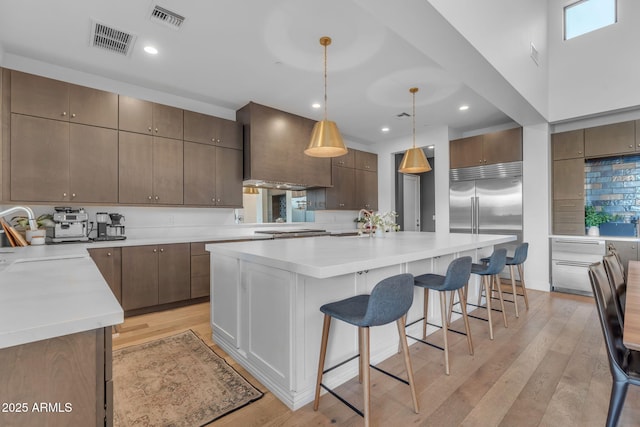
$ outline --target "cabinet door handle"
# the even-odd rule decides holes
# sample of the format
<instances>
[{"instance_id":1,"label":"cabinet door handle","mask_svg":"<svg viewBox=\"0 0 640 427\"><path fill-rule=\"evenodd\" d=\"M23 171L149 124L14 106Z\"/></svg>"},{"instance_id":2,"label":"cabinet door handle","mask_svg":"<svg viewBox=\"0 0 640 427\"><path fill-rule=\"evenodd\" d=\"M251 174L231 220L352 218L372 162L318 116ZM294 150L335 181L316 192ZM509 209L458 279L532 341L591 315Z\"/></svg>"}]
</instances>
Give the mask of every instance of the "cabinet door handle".
<instances>
[{"instance_id":1,"label":"cabinet door handle","mask_svg":"<svg viewBox=\"0 0 640 427\"><path fill-rule=\"evenodd\" d=\"M633 148L633 145L629 145L628 148Z\"/></svg>"},{"instance_id":2,"label":"cabinet door handle","mask_svg":"<svg viewBox=\"0 0 640 427\"><path fill-rule=\"evenodd\" d=\"M152 200L152 196L148 196L148 200Z\"/></svg>"},{"instance_id":3,"label":"cabinet door handle","mask_svg":"<svg viewBox=\"0 0 640 427\"><path fill-rule=\"evenodd\" d=\"M74 198L76 197L76 193L72 193L71 197Z\"/></svg>"},{"instance_id":4,"label":"cabinet door handle","mask_svg":"<svg viewBox=\"0 0 640 427\"><path fill-rule=\"evenodd\" d=\"M148 131L151 132L152 131L152 127L148 127Z\"/></svg>"},{"instance_id":5,"label":"cabinet door handle","mask_svg":"<svg viewBox=\"0 0 640 427\"><path fill-rule=\"evenodd\" d=\"M220 203L221 201L221 199L217 199L217 202Z\"/></svg>"},{"instance_id":6,"label":"cabinet door handle","mask_svg":"<svg viewBox=\"0 0 640 427\"><path fill-rule=\"evenodd\" d=\"M582 151L578 151L578 154L582 154Z\"/></svg>"},{"instance_id":7,"label":"cabinet door handle","mask_svg":"<svg viewBox=\"0 0 640 427\"><path fill-rule=\"evenodd\" d=\"M163 247L162 249L161 247L160 252L163 253L164 251Z\"/></svg>"},{"instance_id":8,"label":"cabinet door handle","mask_svg":"<svg viewBox=\"0 0 640 427\"><path fill-rule=\"evenodd\" d=\"M157 133L158 132L158 128L155 128L155 132Z\"/></svg>"},{"instance_id":9,"label":"cabinet door handle","mask_svg":"<svg viewBox=\"0 0 640 427\"><path fill-rule=\"evenodd\" d=\"M75 112L74 114L73 112L71 115L72 118L75 118L76 116Z\"/></svg>"},{"instance_id":10,"label":"cabinet door handle","mask_svg":"<svg viewBox=\"0 0 640 427\"><path fill-rule=\"evenodd\" d=\"M66 116L67 114L66 110L65 112L64 110L62 113L62 116Z\"/></svg>"},{"instance_id":11,"label":"cabinet door handle","mask_svg":"<svg viewBox=\"0 0 640 427\"><path fill-rule=\"evenodd\" d=\"M155 198L156 201L159 200L159 196L156 195Z\"/></svg>"},{"instance_id":12,"label":"cabinet door handle","mask_svg":"<svg viewBox=\"0 0 640 427\"><path fill-rule=\"evenodd\" d=\"M108 256L110 257L112 255L111 252L108 252L107 255Z\"/></svg>"},{"instance_id":13,"label":"cabinet door handle","mask_svg":"<svg viewBox=\"0 0 640 427\"><path fill-rule=\"evenodd\" d=\"M213 138L210 140L215 143L217 141L215 140L217 139Z\"/></svg>"},{"instance_id":14,"label":"cabinet door handle","mask_svg":"<svg viewBox=\"0 0 640 427\"><path fill-rule=\"evenodd\" d=\"M67 193L65 193L67 192L63 193L63 197L67 197Z\"/></svg>"},{"instance_id":15,"label":"cabinet door handle","mask_svg":"<svg viewBox=\"0 0 640 427\"><path fill-rule=\"evenodd\" d=\"M157 253L157 249L153 249L153 253Z\"/></svg>"}]
</instances>

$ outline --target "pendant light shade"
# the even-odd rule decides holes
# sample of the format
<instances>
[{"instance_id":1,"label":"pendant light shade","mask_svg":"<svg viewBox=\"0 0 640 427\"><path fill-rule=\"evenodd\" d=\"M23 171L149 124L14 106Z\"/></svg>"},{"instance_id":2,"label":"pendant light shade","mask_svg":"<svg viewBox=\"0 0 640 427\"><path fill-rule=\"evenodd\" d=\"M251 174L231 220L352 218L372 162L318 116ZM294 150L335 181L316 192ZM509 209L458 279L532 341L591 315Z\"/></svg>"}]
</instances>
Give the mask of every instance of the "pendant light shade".
<instances>
[{"instance_id":1,"label":"pendant light shade","mask_svg":"<svg viewBox=\"0 0 640 427\"><path fill-rule=\"evenodd\" d=\"M402 161L398 170L400 173L411 174L415 174L432 171L432 169L422 149L420 148L416 148L415 141L415 94L420 89L416 88L411 88L410 91L413 97L413 112L412 116L413 120L413 125L412 129L413 135L413 146L405 152Z\"/></svg>"},{"instance_id":2,"label":"pendant light shade","mask_svg":"<svg viewBox=\"0 0 640 427\"><path fill-rule=\"evenodd\" d=\"M258 188L254 187L243 187L243 194L255 195L259 194L259 192Z\"/></svg>"},{"instance_id":3,"label":"pendant light shade","mask_svg":"<svg viewBox=\"0 0 640 427\"><path fill-rule=\"evenodd\" d=\"M322 37L319 42L324 48L324 119L315 124L312 133L310 142L304 153L309 156L314 157L337 157L347 154L348 151L344 144L343 140L340 134L336 123L327 119L327 47L331 42L331 38L327 37Z\"/></svg>"}]
</instances>

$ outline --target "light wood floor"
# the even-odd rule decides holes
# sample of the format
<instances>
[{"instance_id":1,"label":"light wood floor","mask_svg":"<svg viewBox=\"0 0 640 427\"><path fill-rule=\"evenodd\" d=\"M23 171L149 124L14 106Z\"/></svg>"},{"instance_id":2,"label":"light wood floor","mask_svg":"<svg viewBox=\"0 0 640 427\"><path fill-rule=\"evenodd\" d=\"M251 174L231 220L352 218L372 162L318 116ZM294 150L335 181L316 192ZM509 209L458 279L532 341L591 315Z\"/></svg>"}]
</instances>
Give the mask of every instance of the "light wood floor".
<instances>
[{"instance_id":1,"label":"light wood floor","mask_svg":"<svg viewBox=\"0 0 640 427\"><path fill-rule=\"evenodd\" d=\"M374 425L407 426L603 426L606 420L611 380L602 334L593 299L559 294L530 291L530 309L526 311L521 300L520 319L515 318L512 304L507 304L509 327L505 329L498 312L494 317L495 341L488 340L488 323L471 319L471 326L475 349L474 357L468 354L464 335L450 334L451 376L444 375L443 352L418 343L410 347L421 413L413 413L408 387L372 369L372 420ZM263 398L212 423L212 427L233 426L257 426L362 425L362 419L332 396L324 395L321 399L319 411L314 412L310 404L295 412L291 411L212 342L209 321L209 303L168 311L127 318L112 342L115 349L191 329L246 378L266 394ZM640 426L640 388L630 386L620 426ZM361 388L356 378L340 387L340 393L361 408ZM385 369L400 374L404 373L402 357L398 354L382 363ZM434 343L441 341L441 331L430 336ZM462 322L455 322L453 326L463 331Z\"/></svg>"}]
</instances>

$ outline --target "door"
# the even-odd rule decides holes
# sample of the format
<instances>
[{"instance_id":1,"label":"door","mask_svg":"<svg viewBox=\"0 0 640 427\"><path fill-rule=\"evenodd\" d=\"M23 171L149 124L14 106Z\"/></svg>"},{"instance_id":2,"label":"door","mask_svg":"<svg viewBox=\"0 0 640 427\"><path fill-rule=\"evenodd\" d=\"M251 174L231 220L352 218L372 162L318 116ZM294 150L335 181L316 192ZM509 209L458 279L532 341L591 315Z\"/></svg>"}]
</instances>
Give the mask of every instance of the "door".
<instances>
[{"instance_id":1,"label":"door","mask_svg":"<svg viewBox=\"0 0 640 427\"><path fill-rule=\"evenodd\" d=\"M216 147L211 145L202 144L185 141L184 146L184 205L200 205L211 206L215 205L216 195ZM242 168L240 165L239 171L240 177L242 174Z\"/></svg>"},{"instance_id":2,"label":"door","mask_svg":"<svg viewBox=\"0 0 640 427\"><path fill-rule=\"evenodd\" d=\"M405 230L403 231L421 231L420 224L420 177L416 175L411 175L403 174L403 211L404 215L403 222Z\"/></svg>"},{"instance_id":3,"label":"door","mask_svg":"<svg viewBox=\"0 0 640 427\"><path fill-rule=\"evenodd\" d=\"M178 244L160 245L158 251L158 303L162 304L189 299L191 291L190 274L190 243L184 243Z\"/></svg>"},{"instance_id":4,"label":"door","mask_svg":"<svg viewBox=\"0 0 640 427\"><path fill-rule=\"evenodd\" d=\"M153 161L152 136L120 131L119 134L119 203L152 203L153 183Z\"/></svg>"},{"instance_id":5,"label":"door","mask_svg":"<svg viewBox=\"0 0 640 427\"><path fill-rule=\"evenodd\" d=\"M122 305L125 310L129 310L157 305L159 292L158 283L158 250L157 246L134 246L122 248Z\"/></svg>"},{"instance_id":6,"label":"door","mask_svg":"<svg viewBox=\"0 0 640 427\"><path fill-rule=\"evenodd\" d=\"M521 232L522 226L522 181L521 177L511 178L485 179L475 181L476 187L477 204L476 208L479 233L490 234L513 234L517 232Z\"/></svg>"},{"instance_id":7,"label":"door","mask_svg":"<svg viewBox=\"0 0 640 427\"><path fill-rule=\"evenodd\" d=\"M243 200L242 193L243 161L243 152L238 150L218 147L216 150L216 164L215 168L216 178L216 204L223 206L231 206L242 207Z\"/></svg>"},{"instance_id":8,"label":"door","mask_svg":"<svg viewBox=\"0 0 640 427\"><path fill-rule=\"evenodd\" d=\"M153 152L152 156L153 160L153 198L156 203L167 204L183 204L183 188L184 184L183 169L183 141L173 139L158 137L153 137Z\"/></svg>"},{"instance_id":9,"label":"door","mask_svg":"<svg viewBox=\"0 0 640 427\"><path fill-rule=\"evenodd\" d=\"M450 232L471 233L473 228L472 220L475 203L475 181L458 181L450 183Z\"/></svg>"}]
</instances>

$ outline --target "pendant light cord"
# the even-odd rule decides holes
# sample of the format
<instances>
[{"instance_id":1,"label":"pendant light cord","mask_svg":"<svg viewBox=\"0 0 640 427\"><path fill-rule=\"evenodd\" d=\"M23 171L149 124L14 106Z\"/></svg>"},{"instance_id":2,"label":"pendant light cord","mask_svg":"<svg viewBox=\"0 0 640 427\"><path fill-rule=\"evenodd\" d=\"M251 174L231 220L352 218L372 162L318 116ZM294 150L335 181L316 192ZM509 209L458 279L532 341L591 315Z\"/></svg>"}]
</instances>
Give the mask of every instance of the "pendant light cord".
<instances>
[{"instance_id":1,"label":"pendant light cord","mask_svg":"<svg viewBox=\"0 0 640 427\"><path fill-rule=\"evenodd\" d=\"M412 91L413 99L412 123L413 123L412 127L413 141L413 146L414 150L416 148L415 141L415 91Z\"/></svg>"},{"instance_id":2,"label":"pendant light cord","mask_svg":"<svg viewBox=\"0 0 640 427\"><path fill-rule=\"evenodd\" d=\"M326 121L328 116L327 113L327 44L324 44L324 120Z\"/></svg>"}]
</instances>

